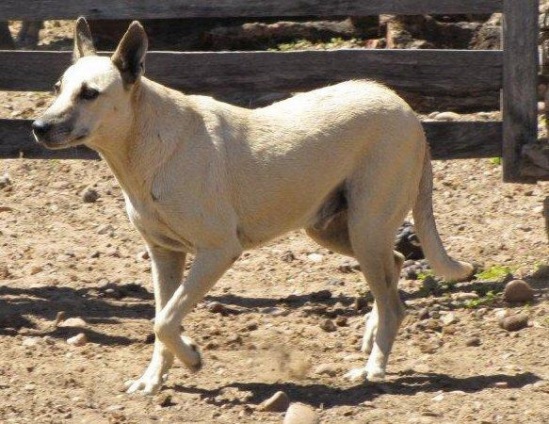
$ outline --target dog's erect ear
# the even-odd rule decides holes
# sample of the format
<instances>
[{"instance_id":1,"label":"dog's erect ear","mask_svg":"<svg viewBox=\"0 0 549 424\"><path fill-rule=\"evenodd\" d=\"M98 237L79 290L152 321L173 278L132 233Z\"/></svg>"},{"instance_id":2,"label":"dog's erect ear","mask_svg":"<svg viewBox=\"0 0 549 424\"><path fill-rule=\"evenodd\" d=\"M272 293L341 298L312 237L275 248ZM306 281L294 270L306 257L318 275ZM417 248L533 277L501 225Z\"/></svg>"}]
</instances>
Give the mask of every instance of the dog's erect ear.
<instances>
[{"instance_id":1,"label":"dog's erect ear","mask_svg":"<svg viewBox=\"0 0 549 424\"><path fill-rule=\"evenodd\" d=\"M126 84L133 84L144 72L144 61L148 46L148 40L144 29L138 21L133 21L124 35L111 59L115 66L119 69Z\"/></svg>"},{"instance_id":2,"label":"dog's erect ear","mask_svg":"<svg viewBox=\"0 0 549 424\"><path fill-rule=\"evenodd\" d=\"M90 29L88 23L84 17L79 17L76 23L74 37L73 62L75 62L82 57L92 55L96 55L96 51L94 46L92 37Z\"/></svg>"}]
</instances>

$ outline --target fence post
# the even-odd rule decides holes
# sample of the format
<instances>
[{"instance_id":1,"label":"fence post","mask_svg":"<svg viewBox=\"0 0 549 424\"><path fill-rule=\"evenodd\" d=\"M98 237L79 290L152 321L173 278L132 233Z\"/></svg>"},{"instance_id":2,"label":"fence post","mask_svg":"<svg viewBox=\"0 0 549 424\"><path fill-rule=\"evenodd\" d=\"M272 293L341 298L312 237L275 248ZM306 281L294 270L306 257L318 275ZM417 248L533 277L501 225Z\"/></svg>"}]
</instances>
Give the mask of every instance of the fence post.
<instances>
[{"instance_id":1,"label":"fence post","mask_svg":"<svg viewBox=\"0 0 549 424\"><path fill-rule=\"evenodd\" d=\"M537 138L537 83L538 61L538 0L503 0L503 7L504 14L503 23L503 83L502 104L503 130L503 178L505 182L535 182L535 180L520 175L520 167L521 149L524 144L536 142Z\"/></svg>"}]
</instances>

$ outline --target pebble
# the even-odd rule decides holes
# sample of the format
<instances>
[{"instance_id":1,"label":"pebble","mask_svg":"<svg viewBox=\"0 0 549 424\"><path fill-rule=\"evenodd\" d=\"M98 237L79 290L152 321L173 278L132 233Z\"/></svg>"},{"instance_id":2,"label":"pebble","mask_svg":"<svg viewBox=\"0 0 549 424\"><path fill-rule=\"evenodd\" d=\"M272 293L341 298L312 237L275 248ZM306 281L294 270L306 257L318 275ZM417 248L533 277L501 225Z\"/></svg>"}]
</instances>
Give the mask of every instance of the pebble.
<instances>
[{"instance_id":1,"label":"pebble","mask_svg":"<svg viewBox=\"0 0 549 424\"><path fill-rule=\"evenodd\" d=\"M319 424L320 422L318 415L310 406L300 403L292 403L286 412L284 419L283 424Z\"/></svg>"},{"instance_id":2,"label":"pebble","mask_svg":"<svg viewBox=\"0 0 549 424\"><path fill-rule=\"evenodd\" d=\"M137 253L136 258L138 261L147 260L151 257L150 256L149 253L147 249L145 249Z\"/></svg>"},{"instance_id":3,"label":"pebble","mask_svg":"<svg viewBox=\"0 0 549 424\"><path fill-rule=\"evenodd\" d=\"M514 315L506 317L499 323L501 327L508 331L518 331L528 326L528 322L529 318L527 314L517 314L519 315Z\"/></svg>"},{"instance_id":4,"label":"pebble","mask_svg":"<svg viewBox=\"0 0 549 424\"><path fill-rule=\"evenodd\" d=\"M368 303L367 299L364 297L356 297L354 301L354 306L355 310L360 312L361 311L367 307Z\"/></svg>"},{"instance_id":5,"label":"pebble","mask_svg":"<svg viewBox=\"0 0 549 424\"><path fill-rule=\"evenodd\" d=\"M494 385L494 387L499 388L509 388L509 384L507 382L503 381L499 382L496 382Z\"/></svg>"},{"instance_id":6,"label":"pebble","mask_svg":"<svg viewBox=\"0 0 549 424\"><path fill-rule=\"evenodd\" d=\"M437 114L433 118L440 121L455 121L460 119L460 115L454 112L449 111L445 111Z\"/></svg>"},{"instance_id":7,"label":"pebble","mask_svg":"<svg viewBox=\"0 0 549 424\"><path fill-rule=\"evenodd\" d=\"M63 327L84 327L88 324L82 318L76 317L72 317L67 319L66 319L58 324L58 326Z\"/></svg>"},{"instance_id":8,"label":"pebble","mask_svg":"<svg viewBox=\"0 0 549 424\"><path fill-rule=\"evenodd\" d=\"M476 347L481 345L482 343L480 338L478 337L472 337L468 339L467 339L465 343L466 346L471 347Z\"/></svg>"},{"instance_id":9,"label":"pebble","mask_svg":"<svg viewBox=\"0 0 549 424\"><path fill-rule=\"evenodd\" d=\"M453 313L451 312L442 316L441 320L444 326L445 325L446 326L451 325L458 322L459 320L457 316Z\"/></svg>"},{"instance_id":10,"label":"pebble","mask_svg":"<svg viewBox=\"0 0 549 424\"><path fill-rule=\"evenodd\" d=\"M86 336L83 332L78 334L68 339L67 338L67 343L74 346L84 346L88 341Z\"/></svg>"},{"instance_id":11,"label":"pebble","mask_svg":"<svg viewBox=\"0 0 549 424\"><path fill-rule=\"evenodd\" d=\"M216 301L209 302L207 308L209 312L216 313L224 313L226 310L225 306L221 303Z\"/></svg>"},{"instance_id":12,"label":"pebble","mask_svg":"<svg viewBox=\"0 0 549 424\"><path fill-rule=\"evenodd\" d=\"M297 258L291 250L287 250L282 254L281 259L284 262L288 263L292 262Z\"/></svg>"},{"instance_id":13,"label":"pebble","mask_svg":"<svg viewBox=\"0 0 549 424\"><path fill-rule=\"evenodd\" d=\"M315 263L319 263L323 261L324 257L322 254L315 253L311 253L307 255L307 257L310 261Z\"/></svg>"},{"instance_id":14,"label":"pebble","mask_svg":"<svg viewBox=\"0 0 549 424\"><path fill-rule=\"evenodd\" d=\"M333 332L337 330L337 328L333 321L329 320L331 319L326 319L320 323L320 328L325 331L328 332Z\"/></svg>"},{"instance_id":15,"label":"pebble","mask_svg":"<svg viewBox=\"0 0 549 424\"><path fill-rule=\"evenodd\" d=\"M332 364L328 363L326 364L322 364L316 367L314 372L317 374L322 375L327 375L331 377L332 377L336 376L339 372L340 371L339 367L335 364Z\"/></svg>"},{"instance_id":16,"label":"pebble","mask_svg":"<svg viewBox=\"0 0 549 424\"><path fill-rule=\"evenodd\" d=\"M260 404L259 409L263 411L270 412L283 412L287 410L290 404L290 400L286 393L282 391L278 391L271 397Z\"/></svg>"},{"instance_id":17,"label":"pebble","mask_svg":"<svg viewBox=\"0 0 549 424\"><path fill-rule=\"evenodd\" d=\"M6 173L0 177L0 189L2 189L6 187L11 186L12 184L9 174Z\"/></svg>"},{"instance_id":18,"label":"pebble","mask_svg":"<svg viewBox=\"0 0 549 424\"><path fill-rule=\"evenodd\" d=\"M344 327L348 325L348 320L346 316L338 316L335 320L335 324L340 327Z\"/></svg>"},{"instance_id":19,"label":"pebble","mask_svg":"<svg viewBox=\"0 0 549 424\"><path fill-rule=\"evenodd\" d=\"M86 188L82 194L82 201L85 203L94 203L98 200L99 196L98 192L95 189L91 188Z\"/></svg>"},{"instance_id":20,"label":"pebble","mask_svg":"<svg viewBox=\"0 0 549 424\"><path fill-rule=\"evenodd\" d=\"M66 319L66 315L64 311L58 311L54 322L54 326L58 326Z\"/></svg>"},{"instance_id":21,"label":"pebble","mask_svg":"<svg viewBox=\"0 0 549 424\"><path fill-rule=\"evenodd\" d=\"M168 393L163 393L165 394L160 394L156 399L156 404L161 407L166 407L172 405L172 395Z\"/></svg>"},{"instance_id":22,"label":"pebble","mask_svg":"<svg viewBox=\"0 0 549 424\"><path fill-rule=\"evenodd\" d=\"M439 285L435 278L431 276L427 276L423 281L422 284L422 288L427 291L431 292L437 289Z\"/></svg>"},{"instance_id":23,"label":"pebble","mask_svg":"<svg viewBox=\"0 0 549 424\"><path fill-rule=\"evenodd\" d=\"M504 300L510 303L519 303L532 301L534 297L534 291L528 283L523 280L513 280L506 284L503 295Z\"/></svg>"},{"instance_id":24,"label":"pebble","mask_svg":"<svg viewBox=\"0 0 549 424\"><path fill-rule=\"evenodd\" d=\"M40 343L41 339L38 337L27 337L22 341L22 345L26 347L34 347Z\"/></svg>"}]
</instances>

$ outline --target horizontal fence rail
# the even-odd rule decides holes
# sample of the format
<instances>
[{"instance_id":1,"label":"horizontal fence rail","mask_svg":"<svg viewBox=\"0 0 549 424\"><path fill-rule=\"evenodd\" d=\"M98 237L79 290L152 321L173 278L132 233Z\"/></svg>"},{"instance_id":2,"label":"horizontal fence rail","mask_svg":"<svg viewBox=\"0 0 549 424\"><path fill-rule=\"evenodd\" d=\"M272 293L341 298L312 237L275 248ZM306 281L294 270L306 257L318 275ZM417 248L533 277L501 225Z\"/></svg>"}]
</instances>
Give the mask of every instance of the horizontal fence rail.
<instances>
[{"instance_id":1,"label":"horizontal fence rail","mask_svg":"<svg viewBox=\"0 0 549 424\"><path fill-rule=\"evenodd\" d=\"M147 55L145 66L148 77L168 86L190 93L224 93L240 91L301 91L355 78L368 78L382 81L394 89L429 94L492 92L499 90L502 85L502 61L503 55L501 51L437 50L372 50L345 49L332 51L256 52L152 52ZM70 63L71 52L0 51L0 90L26 91L49 91Z\"/></svg>"},{"instance_id":2,"label":"horizontal fence rail","mask_svg":"<svg viewBox=\"0 0 549 424\"><path fill-rule=\"evenodd\" d=\"M458 159L496 157L501 156L501 148L502 126L501 122L438 122L426 121L424 126L432 151L433 159ZM97 157L96 153L84 148L72 148L64 150L47 150L36 143L31 136L31 120L4 120L0 119L0 158L17 158L22 156L26 158L77 159L88 159Z\"/></svg>"},{"instance_id":3,"label":"horizontal fence rail","mask_svg":"<svg viewBox=\"0 0 549 424\"><path fill-rule=\"evenodd\" d=\"M82 14L90 19L149 19L182 18L263 17L304 16L357 16L387 14L401 14L405 15L432 14L488 13L501 12L503 8L502 0L340 0L273 0L269 1L261 0L142 0L131 1L111 0L36 0L32 1L10 0L1 0L0 5L0 18L5 19L37 20L58 19L73 19ZM518 2L523 0L513 0Z\"/></svg>"}]
</instances>

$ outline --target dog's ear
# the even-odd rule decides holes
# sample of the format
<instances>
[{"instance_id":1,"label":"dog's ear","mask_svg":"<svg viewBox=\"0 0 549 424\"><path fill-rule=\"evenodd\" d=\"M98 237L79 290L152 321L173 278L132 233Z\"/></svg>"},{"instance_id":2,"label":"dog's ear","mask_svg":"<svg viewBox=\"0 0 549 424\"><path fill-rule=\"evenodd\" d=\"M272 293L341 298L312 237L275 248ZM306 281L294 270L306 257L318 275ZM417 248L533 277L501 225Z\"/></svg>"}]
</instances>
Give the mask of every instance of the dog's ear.
<instances>
[{"instance_id":1,"label":"dog's ear","mask_svg":"<svg viewBox=\"0 0 549 424\"><path fill-rule=\"evenodd\" d=\"M148 46L148 40L144 29L138 21L133 21L124 35L111 59L114 64L120 71L125 84L134 84L140 76L144 73L144 61Z\"/></svg>"},{"instance_id":2,"label":"dog's ear","mask_svg":"<svg viewBox=\"0 0 549 424\"><path fill-rule=\"evenodd\" d=\"M88 23L84 17L79 17L76 23L74 37L73 62L75 62L82 57L92 55L96 55L96 51L94 46L92 37L90 29Z\"/></svg>"}]
</instances>

